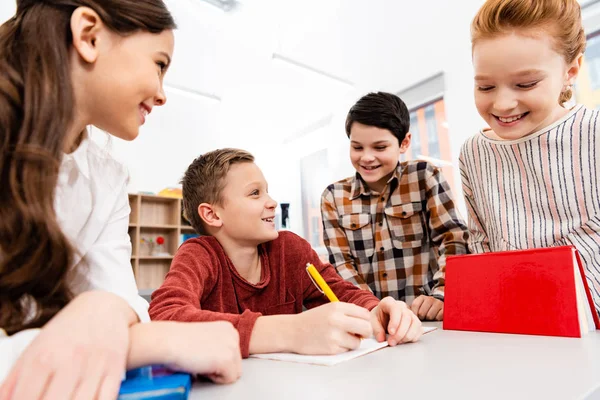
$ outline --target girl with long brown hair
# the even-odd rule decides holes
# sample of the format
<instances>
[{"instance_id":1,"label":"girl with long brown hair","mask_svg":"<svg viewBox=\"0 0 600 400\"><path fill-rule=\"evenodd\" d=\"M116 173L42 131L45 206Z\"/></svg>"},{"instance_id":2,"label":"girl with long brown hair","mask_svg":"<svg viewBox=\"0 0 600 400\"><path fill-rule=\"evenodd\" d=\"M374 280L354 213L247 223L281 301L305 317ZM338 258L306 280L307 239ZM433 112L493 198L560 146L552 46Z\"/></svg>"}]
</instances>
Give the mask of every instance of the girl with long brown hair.
<instances>
[{"instance_id":1,"label":"girl with long brown hair","mask_svg":"<svg viewBox=\"0 0 600 400\"><path fill-rule=\"evenodd\" d=\"M94 125L116 137L132 141L154 106L162 106L166 100L162 83L173 53L173 19L161 0L18 0L16 15L0 27L0 253L0 383L0 399L77 398L115 398L125 368L163 362L177 369L208 375L217 382L233 382L240 374L240 354L237 333L229 324L136 323L148 321L147 304L138 295L130 264L131 245L127 233L129 209L126 188L127 170L87 138L86 125Z\"/></svg>"}]
</instances>

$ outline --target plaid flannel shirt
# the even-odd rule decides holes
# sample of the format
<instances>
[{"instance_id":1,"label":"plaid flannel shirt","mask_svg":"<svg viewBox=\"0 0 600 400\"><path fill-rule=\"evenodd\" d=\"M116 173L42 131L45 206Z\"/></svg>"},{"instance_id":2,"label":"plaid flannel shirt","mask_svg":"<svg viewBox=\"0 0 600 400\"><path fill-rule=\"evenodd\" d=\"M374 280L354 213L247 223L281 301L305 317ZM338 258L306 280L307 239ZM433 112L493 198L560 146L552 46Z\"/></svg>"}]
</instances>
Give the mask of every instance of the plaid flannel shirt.
<instances>
[{"instance_id":1,"label":"plaid flannel shirt","mask_svg":"<svg viewBox=\"0 0 600 400\"><path fill-rule=\"evenodd\" d=\"M321 197L321 208L324 230L324 241L329 253L330 263L334 265L340 276L360 287L370 291L380 298L390 296L409 303L421 294L430 295L443 300L446 256L467 253L468 230L455 207L449 185L436 167L424 161L408 161L399 164L382 193L377 193L368 188L358 173L354 176L334 183L327 187Z\"/></svg>"}]
</instances>

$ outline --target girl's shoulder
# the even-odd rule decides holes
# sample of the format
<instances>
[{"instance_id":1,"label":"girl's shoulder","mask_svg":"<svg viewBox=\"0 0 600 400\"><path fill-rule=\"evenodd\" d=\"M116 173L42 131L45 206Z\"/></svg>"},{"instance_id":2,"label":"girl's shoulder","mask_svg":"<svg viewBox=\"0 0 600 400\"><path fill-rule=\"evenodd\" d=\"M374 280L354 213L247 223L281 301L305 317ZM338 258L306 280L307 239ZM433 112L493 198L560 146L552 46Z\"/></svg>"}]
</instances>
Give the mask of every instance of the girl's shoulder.
<instances>
[{"instance_id":1,"label":"girl's shoulder","mask_svg":"<svg viewBox=\"0 0 600 400\"><path fill-rule=\"evenodd\" d=\"M472 153L474 148L480 145L485 142L490 142L486 134L490 134L491 130L490 128L484 128L479 131L475 134L467 138L463 143L461 147L460 154L462 156L466 154Z\"/></svg>"},{"instance_id":2,"label":"girl's shoulder","mask_svg":"<svg viewBox=\"0 0 600 400\"><path fill-rule=\"evenodd\" d=\"M127 168L124 164L113 157L110 153L108 147L103 147L90 138L86 138L80 146L81 153L79 156L85 159L90 179L98 181L98 179L108 184L113 188L117 188L128 182L129 178L129 173Z\"/></svg>"}]
</instances>

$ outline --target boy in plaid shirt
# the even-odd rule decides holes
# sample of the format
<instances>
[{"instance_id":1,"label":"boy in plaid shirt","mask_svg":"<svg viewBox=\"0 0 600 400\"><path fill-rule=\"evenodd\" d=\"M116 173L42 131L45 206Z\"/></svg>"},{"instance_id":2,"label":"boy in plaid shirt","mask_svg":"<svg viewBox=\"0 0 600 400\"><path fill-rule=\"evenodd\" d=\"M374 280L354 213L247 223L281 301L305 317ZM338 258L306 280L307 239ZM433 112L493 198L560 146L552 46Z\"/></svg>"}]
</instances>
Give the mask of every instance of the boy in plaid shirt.
<instances>
[{"instance_id":1,"label":"boy in plaid shirt","mask_svg":"<svg viewBox=\"0 0 600 400\"><path fill-rule=\"evenodd\" d=\"M411 136L409 132L410 119L408 110L402 99L392 94L380 92L366 94L349 111L346 122L346 132L350 140L350 159L356 171L356 175L334 183L328 186L322 195L321 204L325 244L328 249L330 261L342 277L360 287L371 291L379 298L390 296L406 302L421 320L443 320L444 281L446 255L466 254L467 228L455 207L450 188L439 169L425 161L398 162L399 158L409 148Z\"/></svg>"}]
</instances>

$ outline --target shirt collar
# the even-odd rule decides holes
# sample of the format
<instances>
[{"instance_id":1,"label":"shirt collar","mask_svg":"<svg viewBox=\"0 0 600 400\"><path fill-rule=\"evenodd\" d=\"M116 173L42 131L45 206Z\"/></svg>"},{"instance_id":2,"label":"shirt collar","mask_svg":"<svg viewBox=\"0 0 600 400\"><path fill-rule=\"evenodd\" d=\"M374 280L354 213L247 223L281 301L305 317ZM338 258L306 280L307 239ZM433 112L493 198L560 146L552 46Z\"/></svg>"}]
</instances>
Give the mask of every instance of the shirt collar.
<instances>
[{"instance_id":1,"label":"shirt collar","mask_svg":"<svg viewBox=\"0 0 600 400\"><path fill-rule=\"evenodd\" d=\"M87 150L89 145L89 138L85 137L82 141L76 150L68 154L64 153L63 160L62 159L61 166L69 165L71 159L79 171L87 180L90 176L90 171L89 167Z\"/></svg>"},{"instance_id":2,"label":"shirt collar","mask_svg":"<svg viewBox=\"0 0 600 400\"><path fill-rule=\"evenodd\" d=\"M352 186L350 200L354 200L362 195L369 196L373 193L364 181L357 171L352 180L351 184ZM386 188L389 188L391 182L395 179L399 180L401 173L400 163L399 162L391 177L388 179Z\"/></svg>"}]
</instances>

